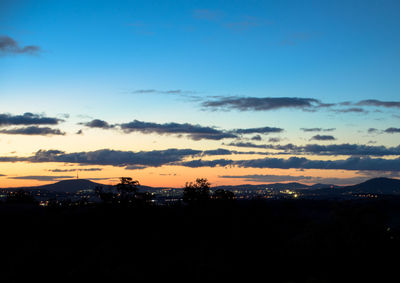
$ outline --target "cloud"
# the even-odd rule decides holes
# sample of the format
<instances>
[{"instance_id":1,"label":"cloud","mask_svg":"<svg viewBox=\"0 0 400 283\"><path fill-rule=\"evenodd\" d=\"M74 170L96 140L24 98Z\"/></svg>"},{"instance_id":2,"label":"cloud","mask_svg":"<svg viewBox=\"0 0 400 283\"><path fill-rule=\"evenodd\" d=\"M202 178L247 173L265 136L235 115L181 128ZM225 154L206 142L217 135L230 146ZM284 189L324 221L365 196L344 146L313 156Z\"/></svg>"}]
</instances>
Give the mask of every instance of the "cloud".
<instances>
[{"instance_id":1,"label":"cloud","mask_svg":"<svg viewBox=\"0 0 400 283\"><path fill-rule=\"evenodd\" d=\"M70 179L75 177L73 176L16 176L14 177L8 177L8 179L26 180L47 181L57 181L61 179Z\"/></svg>"},{"instance_id":2,"label":"cloud","mask_svg":"<svg viewBox=\"0 0 400 283\"><path fill-rule=\"evenodd\" d=\"M29 112L27 112L22 115L0 114L0 126L19 125L54 125L58 124L64 120L58 118L50 117L46 117L42 115L38 114L34 114Z\"/></svg>"},{"instance_id":3,"label":"cloud","mask_svg":"<svg viewBox=\"0 0 400 283\"><path fill-rule=\"evenodd\" d=\"M274 158L269 158L249 160L235 161L234 164L240 167L263 168L272 168L289 169L293 168L308 169L343 170L365 170L388 171L400 171L400 158L394 159L387 159L377 158L373 159L369 157L350 157L344 160L311 160L301 157L292 157L288 159Z\"/></svg>"},{"instance_id":4,"label":"cloud","mask_svg":"<svg viewBox=\"0 0 400 283\"><path fill-rule=\"evenodd\" d=\"M79 123L79 125L83 125L90 128L96 128L109 129L115 127L115 125L111 125L109 124L105 121L99 119L95 119L91 121L86 123Z\"/></svg>"},{"instance_id":5,"label":"cloud","mask_svg":"<svg viewBox=\"0 0 400 283\"><path fill-rule=\"evenodd\" d=\"M260 175L254 174L256 175L225 175L219 176L217 177L223 178L240 179L244 179L245 181L260 182L264 182L268 183L273 182L297 181L299 181L305 180L309 181L313 178L309 176L302 176L282 175Z\"/></svg>"},{"instance_id":6,"label":"cloud","mask_svg":"<svg viewBox=\"0 0 400 283\"><path fill-rule=\"evenodd\" d=\"M48 171L56 173L67 172L85 171L101 171L104 169L100 168L81 168L79 169L49 169Z\"/></svg>"},{"instance_id":7,"label":"cloud","mask_svg":"<svg viewBox=\"0 0 400 283\"><path fill-rule=\"evenodd\" d=\"M259 128L255 128L239 129L234 130L235 133L242 134L251 134L256 133L260 134L279 133L284 131L285 130L281 128L271 127L263 127Z\"/></svg>"},{"instance_id":8,"label":"cloud","mask_svg":"<svg viewBox=\"0 0 400 283\"><path fill-rule=\"evenodd\" d=\"M33 156L25 157L0 157L0 162L18 162L23 161L35 163L40 162L55 162L70 163L92 165L107 165L118 166L139 165L156 167L175 162L181 161L185 158L200 155L203 151L188 149L168 149L164 150L142 151L138 152L104 149L100 150L85 152L66 153L59 150L38 150Z\"/></svg>"},{"instance_id":9,"label":"cloud","mask_svg":"<svg viewBox=\"0 0 400 283\"><path fill-rule=\"evenodd\" d=\"M272 143L276 143L281 141L281 139L280 138L272 137L268 139L268 142Z\"/></svg>"},{"instance_id":10,"label":"cloud","mask_svg":"<svg viewBox=\"0 0 400 283\"><path fill-rule=\"evenodd\" d=\"M291 153L297 154L301 153L317 155L341 155L364 156L381 156L400 155L400 146L395 147L375 146L366 145L350 144L342 144L326 145L310 144L305 146L293 148Z\"/></svg>"},{"instance_id":11,"label":"cloud","mask_svg":"<svg viewBox=\"0 0 400 283\"><path fill-rule=\"evenodd\" d=\"M335 137L334 137L330 135L317 135L313 136L310 140L326 141L332 140L336 140Z\"/></svg>"},{"instance_id":12,"label":"cloud","mask_svg":"<svg viewBox=\"0 0 400 283\"><path fill-rule=\"evenodd\" d=\"M218 148L220 149L213 150L209 150L203 151L202 155L204 156L209 155L209 156L222 155L229 155L233 153L232 151L226 149Z\"/></svg>"},{"instance_id":13,"label":"cloud","mask_svg":"<svg viewBox=\"0 0 400 283\"><path fill-rule=\"evenodd\" d=\"M57 150L39 150L33 156L25 157L0 157L0 162L15 162L22 161L35 163L38 162L57 162L90 165L110 165L119 167L124 166L128 169L142 169L145 167L156 167L167 165L184 166L194 168L200 167L233 166L248 168L310 169L339 170L354 170L363 171L367 170L380 171L391 171L395 172L400 171L400 158L390 159L363 157L352 156L346 159L338 160L313 160L302 157L291 157L287 159L279 158L267 158L243 160L220 159L212 160L195 159L187 161L186 159L209 154L214 155L230 153L220 148L214 152L186 149L172 149L134 152L130 151L121 151L106 149L96 151L67 153ZM237 154L245 154L245 152L231 152ZM247 154L257 154L259 153L249 152Z\"/></svg>"},{"instance_id":14,"label":"cloud","mask_svg":"<svg viewBox=\"0 0 400 283\"><path fill-rule=\"evenodd\" d=\"M278 175L259 175L225 175L219 176L220 178L243 179L248 182L270 183L283 182L293 182L314 183L333 184L337 185L341 185L354 184L362 182L368 179L368 178L360 176L361 177L343 178L329 178L308 176Z\"/></svg>"},{"instance_id":15,"label":"cloud","mask_svg":"<svg viewBox=\"0 0 400 283\"><path fill-rule=\"evenodd\" d=\"M369 128L368 131L369 134L376 133L380 132L379 131L378 129L374 128Z\"/></svg>"},{"instance_id":16,"label":"cloud","mask_svg":"<svg viewBox=\"0 0 400 283\"><path fill-rule=\"evenodd\" d=\"M217 99L204 101L202 104L203 107L215 110L233 110L233 109L241 111L266 111L279 109L286 108L295 108L305 110L314 110L320 107L329 107L333 105L329 104L322 104L319 100L311 98L285 97L239 97L233 96L231 97L220 97Z\"/></svg>"},{"instance_id":17,"label":"cloud","mask_svg":"<svg viewBox=\"0 0 400 283\"><path fill-rule=\"evenodd\" d=\"M325 129L321 128L301 128L299 129L305 132L322 132L320 131L328 132L336 130L336 128L329 128Z\"/></svg>"},{"instance_id":18,"label":"cloud","mask_svg":"<svg viewBox=\"0 0 400 283\"><path fill-rule=\"evenodd\" d=\"M364 100L360 101L355 105L364 106L374 106L378 107L395 108L400 108L400 101L383 101L372 99L368 99L370 100Z\"/></svg>"},{"instance_id":19,"label":"cloud","mask_svg":"<svg viewBox=\"0 0 400 283\"><path fill-rule=\"evenodd\" d=\"M33 45L20 46L18 42L8 36L0 36L0 55L15 54L24 54L35 55L41 52L41 48L39 46Z\"/></svg>"},{"instance_id":20,"label":"cloud","mask_svg":"<svg viewBox=\"0 0 400 283\"><path fill-rule=\"evenodd\" d=\"M257 141L261 141L262 139L263 138L259 135L256 135L252 137L251 140Z\"/></svg>"},{"instance_id":21,"label":"cloud","mask_svg":"<svg viewBox=\"0 0 400 283\"><path fill-rule=\"evenodd\" d=\"M193 94L197 93L194 91L190 91L178 89L166 90L147 89L140 89L138 90L132 91L132 93L137 94L156 94L154 93L163 94L183 94L181 95L188 94Z\"/></svg>"},{"instance_id":22,"label":"cloud","mask_svg":"<svg viewBox=\"0 0 400 283\"><path fill-rule=\"evenodd\" d=\"M139 165L129 165L125 167L125 170L140 170L145 169L149 166Z\"/></svg>"},{"instance_id":23,"label":"cloud","mask_svg":"<svg viewBox=\"0 0 400 283\"><path fill-rule=\"evenodd\" d=\"M266 168L289 169L311 169L334 170L359 170L390 171L400 171L400 158L394 159L388 159L364 157L352 157L342 160L312 160L302 157L291 157L287 159L279 158L268 158L244 160L239 160L221 159L209 161L204 161L200 159L182 162L175 164L178 165L185 166L194 168L207 166L211 167L222 166L235 166L245 168Z\"/></svg>"},{"instance_id":24,"label":"cloud","mask_svg":"<svg viewBox=\"0 0 400 283\"><path fill-rule=\"evenodd\" d=\"M0 130L0 134L19 135L41 135L45 136L50 135L64 135L66 134L58 129L54 129L47 127L43 127L31 126L29 127L16 128L10 129L6 129Z\"/></svg>"},{"instance_id":25,"label":"cloud","mask_svg":"<svg viewBox=\"0 0 400 283\"><path fill-rule=\"evenodd\" d=\"M336 156L340 155L347 156L393 156L400 155L400 145L396 147L374 146L370 145L348 144L334 144L328 145L310 144L302 146L298 146L291 144L281 145L277 145L263 144L261 145L248 142L247 143L239 142L235 143L233 142L226 145L230 146L243 147L260 148L281 151L276 154L310 155L326 155Z\"/></svg>"},{"instance_id":26,"label":"cloud","mask_svg":"<svg viewBox=\"0 0 400 283\"><path fill-rule=\"evenodd\" d=\"M208 160L196 159L198 160L194 160L177 163L177 165L194 168L203 167L214 167L219 166L224 167L230 165L232 165L233 161L231 160L226 159Z\"/></svg>"},{"instance_id":27,"label":"cloud","mask_svg":"<svg viewBox=\"0 0 400 283\"><path fill-rule=\"evenodd\" d=\"M227 146L244 147L258 148L269 149L274 147L270 145L261 144L263 145L256 144L249 142L232 142L226 145L229 145Z\"/></svg>"},{"instance_id":28,"label":"cloud","mask_svg":"<svg viewBox=\"0 0 400 283\"><path fill-rule=\"evenodd\" d=\"M182 124L176 123L169 123L161 124L149 122L135 120L128 123L121 124L120 126L123 131L127 133L136 132L144 133L171 134L183 134L187 135L190 139L195 140L207 139L214 140L219 140L227 138L236 138L237 135L210 127L206 127L198 125L194 125L187 123Z\"/></svg>"},{"instance_id":29,"label":"cloud","mask_svg":"<svg viewBox=\"0 0 400 283\"><path fill-rule=\"evenodd\" d=\"M350 107L352 108L340 109L336 109L332 110L333 112L340 113L367 113L369 112L363 109L364 108L356 107Z\"/></svg>"},{"instance_id":30,"label":"cloud","mask_svg":"<svg viewBox=\"0 0 400 283\"><path fill-rule=\"evenodd\" d=\"M386 128L388 129L384 130L385 133L389 133L391 134L396 133L400 133L400 128L389 127L391 128Z\"/></svg>"}]
</instances>

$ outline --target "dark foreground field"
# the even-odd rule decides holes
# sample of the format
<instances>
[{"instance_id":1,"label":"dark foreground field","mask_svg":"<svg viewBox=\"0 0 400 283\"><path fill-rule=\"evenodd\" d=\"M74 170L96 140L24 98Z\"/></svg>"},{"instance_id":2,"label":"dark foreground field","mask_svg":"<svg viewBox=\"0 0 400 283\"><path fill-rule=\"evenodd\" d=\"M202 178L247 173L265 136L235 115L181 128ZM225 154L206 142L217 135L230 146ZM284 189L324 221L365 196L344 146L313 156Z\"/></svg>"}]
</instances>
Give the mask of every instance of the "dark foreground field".
<instances>
[{"instance_id":1,"label":"dark foreground field","mask_svg":"<svg viewBox=\"0 0 400 283\"><path fill-rule=\"evenodd\" d=\"M213 279L250 281L267 282L366 282L396 282L400 250L398 229L400 222L400 201L395 199L338 202L324 201L287 200L266 202L258 201L238 203L230 202L226 203L212 202L202 205L167 207L147 206L139 208L126 208L100 205L92 207L62 208L43 208L14 204L0 204L1 234L1 272L2 282L27 281L71 282L78 281L95 282L99 280L133 282L168 280L192 282L206 282Z\"/></svg>"}]
</instances>

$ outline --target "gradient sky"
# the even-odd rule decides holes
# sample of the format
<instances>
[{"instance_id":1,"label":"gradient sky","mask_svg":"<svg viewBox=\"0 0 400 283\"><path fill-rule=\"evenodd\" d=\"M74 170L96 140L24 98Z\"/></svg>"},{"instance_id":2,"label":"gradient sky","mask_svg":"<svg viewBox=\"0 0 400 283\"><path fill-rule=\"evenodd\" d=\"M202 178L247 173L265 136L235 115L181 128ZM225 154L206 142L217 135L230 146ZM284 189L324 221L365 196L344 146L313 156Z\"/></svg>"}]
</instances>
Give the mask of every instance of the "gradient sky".
<instances>
[{"instance_id":1,"label":"gradient sky","mask_svg":"<svg viewBox=\"0 0 400 283\"><path fill-rule=\"evenodd\" d=\"M12 1L2 0L0 7L0 187L44 184L75 177L78 169L80 177L108 184L115 183L118 177L130 176L148 186L181 186L197 177L207 177L213 185L289 181L351 184L376 176L400 177L400 79L400 2L357 0L335 1Z\"/></svg>"}]
</instances>

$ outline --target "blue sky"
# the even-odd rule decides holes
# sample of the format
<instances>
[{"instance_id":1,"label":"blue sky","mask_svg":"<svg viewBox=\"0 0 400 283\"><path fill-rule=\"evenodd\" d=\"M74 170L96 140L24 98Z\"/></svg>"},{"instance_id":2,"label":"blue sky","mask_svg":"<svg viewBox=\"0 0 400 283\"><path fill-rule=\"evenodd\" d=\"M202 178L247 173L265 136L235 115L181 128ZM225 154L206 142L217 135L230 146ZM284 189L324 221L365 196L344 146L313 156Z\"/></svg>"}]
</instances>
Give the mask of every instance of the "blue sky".
<instances>
[{"instance_id":1,"label":"blue sky","mask_svg":"<svg viewBox=\"0 0 400 283\"><path fill-rule=\"evenodd\" d=\"M113 123L125 123L135 119L162 124L172 122L215 127L222 129L250 128L270 126L283 128L282 140L286 143L303 144L310 141L299 128L311 127L336 128L334 143L366 144L371 141L382 146L398 146L397 137L366 130L373 128L381 131L399 124L399 106L362 106L363 112L332 111L358 107L357 102L368 100L395 102L399 100L400 79L400 19L398 15L400 5L399 1L0 1L0 36L13 39L20 48L32 45L39 48L34 53L3 50L0 56L0 81L1 113L19 115L28 112L54 117L70 114L61 126L68 134L65 138L66 149L80 151L68 135L80 129L79 125L92 119L99 119ZM332 103L337 105L312 112L296 108L281 108L270 111L245 111L237 109L204 109L204 101L216 100L224 97L278 98L283 97L316 99L322 103ZM3 155L8 155L12 142L19 144L37 137L5 134L0 134L0 142L6 143ZM222 142L204 141L193 145L181 138L176 138L175 145L201 148L222 147ZM31 142L29 149L19 151L24 154L56 145L47 136L43 145ZM93 146L93 150L119 147L116 142ZM161 135L167 145L173 145L169 135ZM128 150L138 151L147 148L138 144ZM338 104L351 101L352 106ZM88 133L87 142L92 143L92 138Z\"/></svg>"}]
</instances>

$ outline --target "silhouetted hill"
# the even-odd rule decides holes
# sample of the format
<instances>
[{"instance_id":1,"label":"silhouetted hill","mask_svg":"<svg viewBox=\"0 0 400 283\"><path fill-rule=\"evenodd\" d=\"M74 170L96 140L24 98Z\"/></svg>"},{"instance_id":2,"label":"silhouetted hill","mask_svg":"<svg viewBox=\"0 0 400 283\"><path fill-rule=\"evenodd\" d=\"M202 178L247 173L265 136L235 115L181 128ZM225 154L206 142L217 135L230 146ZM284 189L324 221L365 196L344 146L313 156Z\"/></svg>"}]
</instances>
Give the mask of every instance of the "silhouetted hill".
<instances>
[{"instance_id":1,"label":"silhouetted hill","mask_svg":"<svg viewBox=\"0 0 400 283\"><path fill-rule=\"evenodd\" d=\"M40 186L28 187L15 188L15 189L36 190L45 190L57 192L68 192L73 193L79 191L79 190L92 189L99 186L104 187L110 187L107 185L105 185L90 181L91 180L81 179L75 179L71 180L64 180L51 184L44 185Z\"/></svg>"},{"instance_id":2,"label":"silhouetted hill","mask_svg":"<svg viewBox=\"0 0 400 283\"><path fill-rule=\"evenodd\" d=\"M351 186L348 186L344 188L346 191L350 191L354 193L361 193L384 194L400 194L400 180L396 179L384 178L374 178L359 184Z\"/></svg>"}]
</instances>

